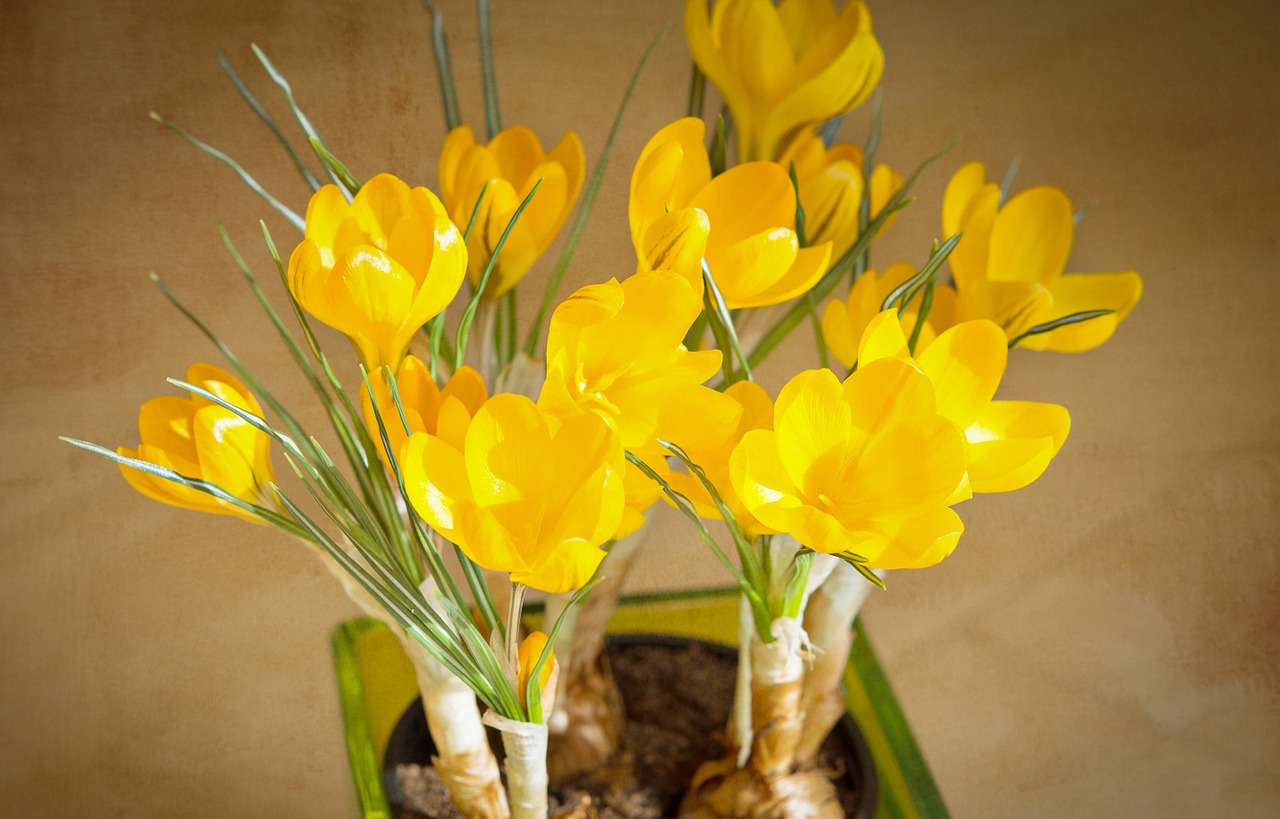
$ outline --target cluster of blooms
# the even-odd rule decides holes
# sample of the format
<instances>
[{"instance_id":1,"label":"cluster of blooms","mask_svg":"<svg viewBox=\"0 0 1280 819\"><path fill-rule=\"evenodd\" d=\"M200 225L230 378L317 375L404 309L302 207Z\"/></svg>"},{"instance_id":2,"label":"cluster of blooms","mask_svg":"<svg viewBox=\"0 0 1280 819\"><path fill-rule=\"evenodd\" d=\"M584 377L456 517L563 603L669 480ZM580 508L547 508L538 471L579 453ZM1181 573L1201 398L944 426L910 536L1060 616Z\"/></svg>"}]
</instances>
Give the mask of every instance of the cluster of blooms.
<instances>
[{"instance_id":1,"label":"cluster of blooms","mask_svg":"<svg viewBox=\"0 0 1280 819\"><path fill-rule=\"evenodd\" d=\"M521 281L559 232L581 191L585 164L581 141L570 132L548 153L528 128L508 128L481 145L466 125L450 131L439 156L439 195L383 173L349 191L336 184L318 188L306 208L304 237L287 261L287 283L297 307L349 338L369 378L358 411L375 452L368 480L398 482L419 520L481 568L508 575L512 584L558 594L584 588L600 571L606 544L636 531L660 496L705 518L723 518L743 549L740 581L756 609L757 638L763 646L784 642L776 623L797 619L821 580L812 555L837 556L870 580L875 570L932 566L953 552L964 526L953 508L974 494L1017 490L1039 477L1067 438L1069 415L1060 405L994 399L1012 346L1064 351L1090 350L1108 338L1141 295L1135 272L1063 276L1076 224L1070 201L1057 187L1035 187L1006 200L978 162L960 167L947 187L941 221L944 235L962 237L920 271L905 262L847 277L899 208L910 182L885 165L867 169L862 150L824 139L819 128L861 104L877 85L884 63L865 5L855 0L838 11L826 0L688 0L684 26L696 65L721 92L731 114L739 163L717 168L701 118L681 118L660 129L640 152L632 173L628 217L638 264L633 274L580 288L554 308L547 331L544 378L525 394L498 391L490 359L462 367L463 333L454 362L409 350L470 282L472 307L486 310ZM119 449L125 476L139 492L172 505L272 522L300 515L280 497L268 451L280 434L266 426L255 392L226 370L198 363L186 373L194 398L159 397L142 405L137 450ZM851 282L846 298L832 297L821 314L819 342L848 373L843 379L827 367L797 373L773 397L751 378L750 326L784 304L809 309L842 280ZM525 687L540 658L544 675L556 663L539 634L519 650L509 633L508 669L528 722L545 721L525 700ZM799 764L756 742L752 764L768 786ZM751 557L776 548L782 534L794 541L789 560L754 578ZM513 793L517 814L529 815L525 797ZM936 280L945 257L953 281Z\"/></svg>"}]
</instances>

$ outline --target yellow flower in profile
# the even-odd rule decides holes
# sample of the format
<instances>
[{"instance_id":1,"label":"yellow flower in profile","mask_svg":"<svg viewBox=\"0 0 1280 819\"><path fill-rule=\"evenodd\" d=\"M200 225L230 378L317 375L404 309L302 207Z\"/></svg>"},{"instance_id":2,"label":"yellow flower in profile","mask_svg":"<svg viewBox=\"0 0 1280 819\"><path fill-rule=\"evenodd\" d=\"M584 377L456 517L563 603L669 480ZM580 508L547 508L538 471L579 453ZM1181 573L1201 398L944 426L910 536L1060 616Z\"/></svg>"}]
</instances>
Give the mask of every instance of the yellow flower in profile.
<instances>
[{"instance_id":1,"label":"yellow flower in profile","mask_svg":"<svg viewBox=\"0 0 1280 819\"><path fill-rule=\"evenodd\" d=\"M1074 220L1072 205L1062 190L1048 186L1032 187L1001 204L999 186L985 181L985 167L974 161L961 168L951 179L945 192L942 221L945 235L964 234L949 260L959 298L958 320L986 318L999 324L1010 341L1035 326L1078 312L1103 309L1115 313L1024 338L1019 344L1032 349L1077 352L1093 349L1107 340L1140 299L1143 284L1136 271L1063 275L1073 240Z\"/></svg>"},{"instance_id":2,"label":"yellow flower in profile","mask_svg":"<svg viewBox=\"0 0 1280 819\"><path fill-rule=\"evenodd\" d=\"M524 396L501 393L487 400L464 430L441 430L442 436L417 432L404 443L400 456L406 488L413 507L428 524L484 568L509 574L512 581L550 593L564 593L585 585L605 555L598 547L616 532L623 510L623 450L616 436L597 416L585 412L563 420L545 412Z\"/></svg>"},{"instance_id":3,"label":"yellow flower in profile","mask_svg":"<svg viewBox=\"0 0 1280 819\"><path fill-rule=\"evenodd\" d=\"M468 225L481 192L488 187L468 240L469 260L468 277L475 288L518 206L541 177L543 182L508 236L493 270L486 294L496 298L515 286L552 242L574 205L584 178L585 159L581 141L574 132L568 132L554 148L545 152L536 134L520 125L503 130L484 145L478 144L469 125L454 128L446 137L439 160L440 195L449 214L458 225Z\"/></svg>"},{"instance_id":4,"label":"yellow flower in profile","mask_svg":"<svg viewBox=\"0 0 1280 819\"><path fill-rule=\"evenodd\" d=\"M931 566L951 552L964 526L948 505L965 475L965 438L952 422L938 413L930 380L907 361L887 357L859 368L842 385L828 369L801 372L782 389L775 405L772 430L749 431L730 457L730 476L739 498L763 525L791 535L801 544L824 554L856 554L872 567L897 568Z\"/></svg>"},{"instance_id":5,"label":"yellow flower in profile","mask_svg":"<svg viewBox=\"0 0 1280 819\"><path fill-rule=\"evenodd\" d=\"M396 370L414 333L449 304L460 288L467 264L467 253L460 230L451 222L439 200L425 188L413 188L390 174L380 174L367 181L349 204L335 185L324 186L312 196L307 210L305 236L289 260L289 287L300 305L319 320L346 334L355 346L366 369L371 372L387 365Z\"/></svg>"},{"instance_id":6,"label":"yellow flower in profile","mask_svg":"<svg viewBox=\"0 0 1280 819\"><path fill-rule=\"evenodd\" d=\"M690 459L701 468L723 501L733 514L740 530L750 538L773 531L761 525L739 499L733 490L729 467L731 453L744 436L752 430L773 428L773 402L764 388L751 381L738 381L726 388L724 394L739 403L743 410L737 429L722 444L709 448L693 446L685 451ZM720 519L720 513L707 489L696 476L683 472L673 472L664 475L671 486L690 500L702 517Z\"/></svg>"},{"instance_id":7,"label":"yellow flower in profile","mask_svg":"<svg viewBox=\"0 0 1280 819\"><path fill-rule=\"evenodd\" d=\"M935 389L937 411L964 432L967 443L967 481L972 493L1004 492L1024 487L1039 477L1062 446L1070 429L1070 416L1061 405L1037 402L993 400L1007 364L1008 346L1002 329L986 319L963 322L943 332L929 347L915 356L915 366L929 378ZM891 309L873 319L859 353L859 367L884 358L909 359L907 340Z\"/></svg>"},{"instance_id":8,"label":"yellow flower in profile","mask_svg":"<svg viewBox=\"0 0 1280 819\"><path fill-rule=\"evenodd\" d=\"M799 133L777 162L787 173L794 161L801 203L805 213L805 229L807 242L814 245L829 241L833 244L833 256L839 259L853 244L859 236L859 212L865 184L863 153L854 145L838 144L826 147L816 129L810 128ZM871 172L869 198L870 219L874 219L904 184L901 175L887 165L880 164ZM881 229L881 234L896 217L893 213Z\"/></svg>"},{"instance_id":9,"label":"yellow flower in profile","mask_svg":"<svg viewBox=\"0 0 1280 819\"><path fill-rule=\"evenodd\" d=\"M736 165L712 179L704 140L705 124L698 118L683 118L663 128L649 140L636 163L632 176L628 216L641 270L670 269L682 274L700 298L702 290L701 255L705 259L729 309L779 304L807 292L825 273L831 257L830 243L801 248L795 229L795 194L788 173L772 162L753 162Z\"/></svg>"},{"instance_id":10,"label":"yellow flower in profile","mask_svg":"<svg viewBox=\"0 0 1280 819\"><path fill-rule=\"evenodd\" d=\"M846 367L851 367L858 358L858 349L865 331L873 319L880 314L883 301L896 288L917 273L912 264L900 262L891 265L881 274L867 269L850 290L847 300L833 299L827 304L822 315L821 325L824 339L830 353ZM936 287L932 305L922 329L915 348L918 352L926 348L937 335L936 327L946 328L955 324L956 298L954 290L944 287ZM909 337L917 321L922 294L916 294L899 320L904 333Z\"/></svg>"},{"instance_id":11,"label":"yellow flower in profile","mask_svg":"<svg viewBox=\"0 0 1280 819\"><path fill-rule=\"evenodd\" d=\"M538 660L549 641L548 635L540 631L535 631L528 634L520 644L517 657L518 666L516 692L522 706L528 707L525 699L527 686ZM538 687L539 692L546 688L556 664L555 652L552 648L539 674Z\"/></svg>"},{"instance_id":12,"label":"yellow flower in profile","mask_svg":"<svg viewBox=\"0 0 1280 819\"><path fill-rule=\"evenodd\" d=\"M480 373L466 365L453 374L442 390L438 388L426 364L414 355L407 355L396 375L396 384L404 414L403 422L387 381L385 368L369 375L377 400L377 406L393 452L399 452L405 439L414 432L437 434L438 425L460 424L463 429L489 396ZM382 444L380 432L368 391L362 388L360 392L361 407L366 426L384 464L390 469L390 461ZM404 421L409 425L409 433L404 432Z\"/></svg>"},{"instance_id":13,"label":"yellow flower in profile","mask_svg":"<svg viewBox=\"0 0 1280 819\"><path fill-rule=\"evenodd\" d=\"M735 400L702 385L720 370L722 353L717 350L688 352L683 346L683 336L702 309L702 303L682 277L666 270L638 273L619 283L616 279L578 289L554 310L549 326L547 348L547 375L538 402L541 409L566 418L583 411L601 416L617 433L626 449L636 452L651 448L656 438L683 446L709 446L721 442L734 430L742 410Z\"/></svg>"},{"instance_id":14,"label":"yellow flower in profile","mask_svg":"<svg viewBox=\"0 0 1280 819\"><path fill-rule=\"evenodd\" d=\"M853 110L871 94L883 72L883 51L872 33L869 13L861 0L851 0L838 12L830 0L784 0L776 5L770 0L715 0L709 12L706 0L687 0L684 18L686 38L695 63L721 92L730 110L738 133L739 160L775 160L797 132Z\"/></svg>"},{"instance_id":15,"label":"yellow flower in profile","mask_svg":"<svg viewBox=\"0 0 1280 819\"><path fill-rule=\"evenodd\" d=\"M275 477L269 456L270 437L225 408L199 395L188 398L164 396L143 403L139 416L140 443L136 450L119 447L118 454L174 470L181 475L215 484L237 498L253 503L261 502ZM127 481L143 495L170 505L217 514L229 514L260 522L257 518L235 506L204 493L122 465L121 470ZM248 389L230 373L212 364L199 363L189 366L185 380L254 415L262 416L261 407Z\"/></svg>"}]
</instances>

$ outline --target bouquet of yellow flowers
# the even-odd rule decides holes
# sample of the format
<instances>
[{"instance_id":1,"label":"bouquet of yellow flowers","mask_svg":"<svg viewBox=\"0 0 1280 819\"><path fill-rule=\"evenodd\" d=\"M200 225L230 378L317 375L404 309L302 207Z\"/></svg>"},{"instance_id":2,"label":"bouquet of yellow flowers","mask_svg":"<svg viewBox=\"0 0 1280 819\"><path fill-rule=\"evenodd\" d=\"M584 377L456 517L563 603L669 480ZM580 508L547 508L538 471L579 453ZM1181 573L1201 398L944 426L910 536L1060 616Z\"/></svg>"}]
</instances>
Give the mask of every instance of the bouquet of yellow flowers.
<instances>
[{"instance_id":1,"label":"bouquet of yellow flowers","mask_svg":"<svg viewBox=\"0 0 1280 819\"><path fill-rule=\"evenodd\" d=\"M294 112L320 173L305 163L224 58L230 80L278 136L312 195L303 210L272 196L236 162L174 124L155 118L225 164L301 233L286 254L262 226L289 304L278 312L226 234L226 244L333 428L325 445L165 288L164 293L210 338L228 364L194 363L174 385L189 395L154 398L141 406L137 448L75 444L116 461L134 489L163 503L273 526L313 551L364 611L393 627L413 663L435 747L435 770L467 817L546 817L549 787L619 757L620 715L599 633L659 499L682 514L741 591L740 667L723 757L704 762L690 784L679 813L695 817L840 816L818 748L844 710L839 682L859 607L890 570L932 567L953 552L965 527L955 507L975 495L1021 489L1041 475L1068 436L1068 411L1054 404L994 399L1012 348L1082 352L1106 341L1140 297L1136 272L1064 275L1078 216L1062 190L1044 185L1012 194L1013 174L994 184L976 161L956 170L940 207L943 238L920 258L872 270L870 252L933 157L907 176L876 162L880 138L878 84L885 60L862 1L687 0L683 25L694 64L686 115L657 130L634 160L627 217L638 266L558 298L557 289L581 238L636 79L627 90L600 160L588 179L582 140L570 130L549 149L528 127L502 127L485 1L479 4L486 140L460 119L442 14L427 2L447 127L434 191L384 172L361 181L329 149L296 103L292 87L260 49L255 54ZM785 337L809 323L819 365L770 390L753 373ZM578 211L537 311L520 340L517 291L577 207ZM321 341L320 323L347 336L362 368L362 384L344 384ZM872 100L871 132L863 148L836 141L842 117ZM547 594L545 632L524 633L522 613L529 590ZM711 129L702 118L710 85L724 101ZM501 735L504 777L485 726ZM281 457L293 478L276 480Z\"/></svg>"}]
</instances>

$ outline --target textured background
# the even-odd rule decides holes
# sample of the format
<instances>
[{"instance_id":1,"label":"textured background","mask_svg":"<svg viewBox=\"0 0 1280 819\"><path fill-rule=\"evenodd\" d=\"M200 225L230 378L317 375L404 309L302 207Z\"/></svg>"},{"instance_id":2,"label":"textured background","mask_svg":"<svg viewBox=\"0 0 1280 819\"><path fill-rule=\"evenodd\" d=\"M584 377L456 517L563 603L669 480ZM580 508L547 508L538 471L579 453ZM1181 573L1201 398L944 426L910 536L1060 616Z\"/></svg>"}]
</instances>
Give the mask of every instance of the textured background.
<instances>
[{"instance_id":1,"label":"textured background","mask_svg":"<svg viewBox=\"0 0 1280 819\"><path fill-rule=\"evenodd\" d=\"M877 3L872 10L887 56L883 158L903 169L959 137L961 146L920 180L917 203L890 229L875 258L922 261L938 228L940 194L951 169L975 157L997 174L1022 155L1020 186L1053 182L1094 210L1078 230L1070 271L1140 270L1147 286L1143 302L1109 345L1083 356L1015 353L1002 396L1061 402L1073 412L1072 438L1047 474L1029 490L964 504L968 531L957 553L937 570L899 576L868 607L870 628L948 802L962 816L1274 816L1280 813L1280 589L1277 552L1277 270L1280 253L1278 14L1270 3L984 1L973 3ZM271 190L301 209L306 193L271 137L242 105L213 60L221 47L283 121L288 115L248 50L257 41L293 81L301 103L334 149L362 177L385 169L432 186L442 129L425 14L413 0L377 3L5 0L0 29L0 265L4 278L0 419L4 513L0 573L0 813L9 816L355 816L328 650L328 630L355 611L314 559L268 530L161 506L136 496L109 465L54 441L59 434L133 445L137 405L166 389L163 379L214 353L145 279L154 269L295 406L309 399L214 233L221 220L264 277L272 270L256 234L263 215L285 245L290 230L223 168L146 118L154 109L241 160ZM627 78L651 35L679 16L680 3L561 2L496 3L494 22L505 122L528 124L549 142L574 127L594 163ZM631 163L648 134L683 111L689 64L677 23L641 81L585 242L568 277L571 285L631 271L624 196ZM714 561L668 516L658 527L630 585L637 590L720 583ZM466 119L480 124L478 62L469 3L445 6ZM771 385L813 359L804 333L765 371ZM845 139L863 142L865 111L846 123ZM531 274L530 301L551 265Z\"/></svg>"}]
</instances>

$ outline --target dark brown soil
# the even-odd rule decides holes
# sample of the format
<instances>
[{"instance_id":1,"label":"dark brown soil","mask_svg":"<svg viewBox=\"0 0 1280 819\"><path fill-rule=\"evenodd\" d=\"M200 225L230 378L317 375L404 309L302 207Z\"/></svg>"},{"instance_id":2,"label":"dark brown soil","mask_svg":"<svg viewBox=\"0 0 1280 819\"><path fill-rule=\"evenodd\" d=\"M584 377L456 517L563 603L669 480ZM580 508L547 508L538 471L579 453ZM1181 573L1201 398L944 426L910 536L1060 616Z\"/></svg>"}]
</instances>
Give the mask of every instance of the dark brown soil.
<instances>
[{"instance_id":1,"label":"dark brown soil","mask_svg":"<svg viewBox=\"0 0 1280 819\"><path fill-rule=\"evenodd\" d=\"M609 650L613 672L626 706L628 720L622 754L566 789L552 789L551 815L582 807L602 819L658 819L676 816L680 800L698 764L724 755L722 741L732 702L737 654L716 651L696 643L683 646L612 644ZM396 775L405 806L400 819L451 819L462 816L452 805L433 769L416 765L398 765ZM843 760L854 756L835 735L824 745L823 756L831 770L847 814L852 816L859 801L860 772L847 770Z\"/></svg>"}]
</instances>

